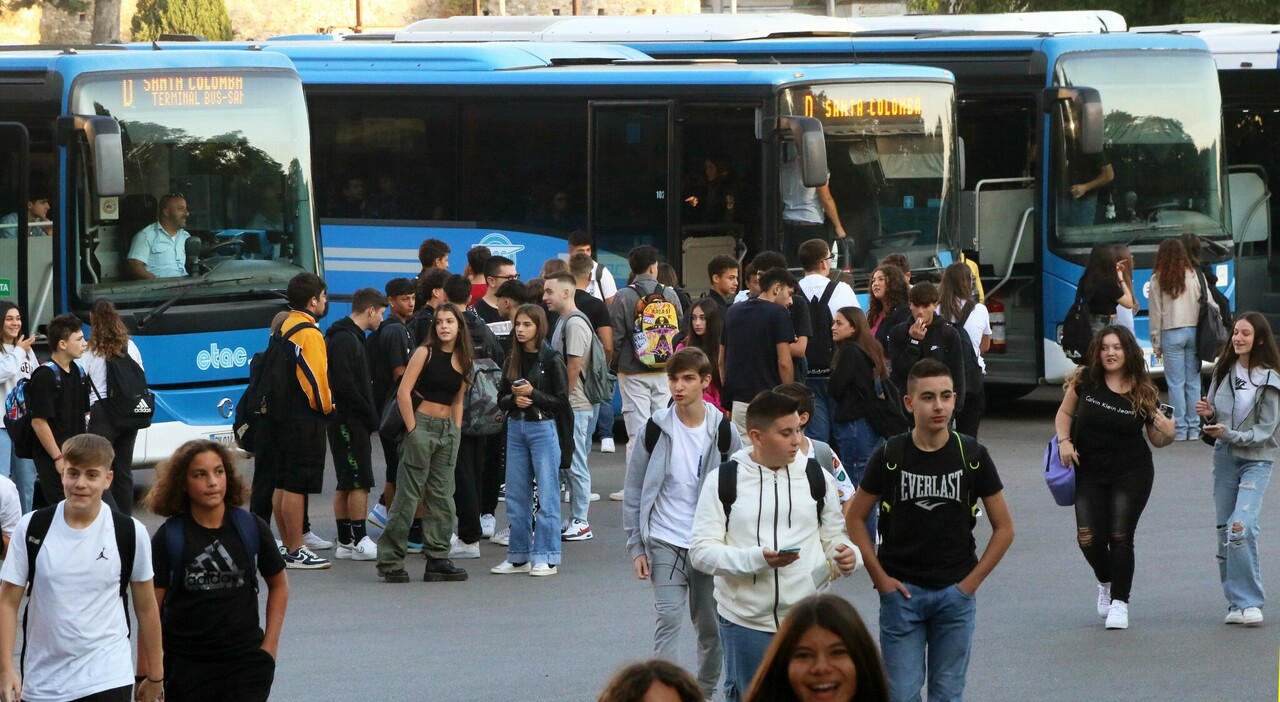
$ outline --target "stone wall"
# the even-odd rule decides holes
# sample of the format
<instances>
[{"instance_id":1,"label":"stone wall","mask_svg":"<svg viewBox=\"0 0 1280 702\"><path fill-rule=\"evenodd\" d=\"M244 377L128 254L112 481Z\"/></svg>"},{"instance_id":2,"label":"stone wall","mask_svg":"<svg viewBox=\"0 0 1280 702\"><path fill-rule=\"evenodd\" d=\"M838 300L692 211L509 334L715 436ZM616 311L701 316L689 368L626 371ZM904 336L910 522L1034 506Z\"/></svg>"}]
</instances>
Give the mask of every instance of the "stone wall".
<instances>
[{"instance_id":1,"label":"stone wall","mask_svg":"<svg viewBox=\"0 0 1280 702\"><path fill-rule=\"evenodd\" d=\"M277 35L348 29L356 24L355 0L225 0L236 39L258 40ZM92 11L70 14L40 2L35 7L18 11L0 11L0 44L88 44L92 27ZM363 0L362 21L366 30L397 29L419 19L471 13L472 0ZM699 0L580 0L583 15L686 14L699 12ZM481 8L495 15L572 14L572 0L481 0ZM129 25L138 0L121 0L122 24L118 37L125 41L130 40Z\"/></svg>"}]
</instances>

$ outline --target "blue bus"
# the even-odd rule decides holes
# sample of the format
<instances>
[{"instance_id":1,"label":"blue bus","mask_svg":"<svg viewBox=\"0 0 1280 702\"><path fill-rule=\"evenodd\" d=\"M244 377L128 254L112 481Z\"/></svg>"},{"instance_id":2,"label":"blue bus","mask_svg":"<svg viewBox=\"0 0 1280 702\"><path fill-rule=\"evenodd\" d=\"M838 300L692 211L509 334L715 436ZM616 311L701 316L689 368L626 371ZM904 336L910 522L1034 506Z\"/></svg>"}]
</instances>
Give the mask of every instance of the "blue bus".
<instances>
[{"instance_id":1,"label":"blue bus","mask_svg":"<svg viewBox=\"0 0 1280 702\"><path fill-rule=\"evenodd\" d=\"M809 30L765 16L757 20L711 16L672 20L669 29L656 18L520 18L511 32L503 30L504 17L425 20L410 26L399 36L484 41L501 34L518 39L592 42L619 40L656 58L695 60L722 58L748 63L920 64L948 69L956 76L958 131L962 141L964 185L959 200L960 246L976 259L993 316L995 343L987 358L988 387L1002 397L1017 397L1039 384L1060 382L1074 366L1060 347L1061 321L1076 298L1076 285L1094 244L1126 244L1135 256L1134 289L1142 308L1134 319L1137 338L1149 350L1145 294L1157 246L1162 239L1192 231L1208 241L1205 253L1229 299L1235 294L1218 80L1212 56L1200 39L1166 34L1123 34L1123 19L1113 13L1086 13L1091 16L1072 24L1050 16L990 16L858 18L850 21L812 18ZM1079 178L1093 178L1109 160L1114 178L1093 197L1076 202L1069 188ZM1161 362L1149 353L1147 362L1159 373ZM724 21L734 31L710 31ZM838 173L832 169L832 191L836 192ZM717 38L680 39L699 33ZM911 258L912 268L927 262ZM1072 33L1055 34L1054 25Z\"/></svg>"},{"instance_id":2,"label":"blue bus","mask_svg":"<svg viewBox=\"0 0 1280 702\"><path fill-rule=\"evenodd\" d=\"M920 258L947 258L956 250L954 194L958 183L952 76L942 69L892 66L741 66L725 61L654 61L634 50L610 45L536 43L448 44L383 39L268 42L265 49L285 54L298 69L307 95L326 272L333 298L339 302L356 289L421 272L416 249L425 238L440 238L452 248L451 269L462 269L464 252L478 244L514 260L523 279L535 278L546 260L567 257L567 235L576 229L590 232L596 255L622 285L629 273L624 255L635 245L650 244L679 271L694 296L707 287L706 265L712 256L777 248L782 210L779 182L801 162L823 182L822 163L834 148L850 150L878 142L880 159L911 175L910 187L918 205L897 211L901 229L911 233L881 242L885 251L918 250ZM714 217L693 206L709 163L733 175L734 189Z\"/></svg>"},{"instance_id":3,"label":"blue bus","mask_svg":"<svg viewBox=\"0 0 1280 702\"><path fill-rule=\"evenodd\" d=\"M204 437L230 442L233 408L247 382L249 357L264 346L273 316L284 308L283 292L290 277L301 271L322 272L312 210L309 139L305 100L299 79L286 57L262 51L129 51L119 47L68 48L6 47L0 56L0 215L8 225L0 229L0 298L19 304L29 333L38 335L53 316L72 312L87 323L91 307L101 298L113 299L143 357L148 379L157 401L153 426L138 435L134 460L142 465L162 460L184 441ZM137 234L156 222L159 200L181 194L190 212L183 276L137 280L128 272L127 255ZM32 217L31 200L49 200L46 218Z\"/></svg>"}]
</instances>

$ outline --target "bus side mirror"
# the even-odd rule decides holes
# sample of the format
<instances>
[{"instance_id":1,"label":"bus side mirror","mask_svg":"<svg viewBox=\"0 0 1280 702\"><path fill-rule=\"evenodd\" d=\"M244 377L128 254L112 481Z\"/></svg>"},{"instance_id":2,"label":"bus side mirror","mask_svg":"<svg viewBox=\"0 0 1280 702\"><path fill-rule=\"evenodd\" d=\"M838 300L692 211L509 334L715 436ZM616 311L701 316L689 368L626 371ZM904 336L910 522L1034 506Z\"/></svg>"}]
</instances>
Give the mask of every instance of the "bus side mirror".
<instances>
[{"instance_id":1,"label":"bus side mirror","mask_svg":"<svg viewBox=\"0 0 1280 702\"><path fill-rule=\"evenodd\" d=\"M85 135L93 161L93 173L95 194L99 197L121 196L125 194L125 180L123 158L123 144L119 122L112 117L99 115L88 116L59 117L58 129L59 144L70 144L72 132L81 132Z\"/></svg>"},{"instance_id":2,"label":"bus side mirror","mask_svg":"<svg viewBox=\"0 0 1280 702\"><path fill-rule=\"evenodd\" d=\"M781 130L790 130L796 151L802 183L806 188L814 188L826 185L829 178L824 132L821 122L817 118L798 116L779 116L777 126Z\"/></svg>"},{"instance_id":3,"label":"bus side mirror","mask_svg":"<svg viewBox=\"0 0 1280 702\"><path fill-rule=\"evenodd\" d=\"M1091 155L1101 154L1103 150L1105 125L1101 98L1098 90L1086 87L1056 87L1044 90L1042 105L1044 111L1050 111L1057 102L1068 102L1073 113L1079 121L1080 128L1079 141L1081 150L1084 154Z\"/></svg>"}]
</instances>

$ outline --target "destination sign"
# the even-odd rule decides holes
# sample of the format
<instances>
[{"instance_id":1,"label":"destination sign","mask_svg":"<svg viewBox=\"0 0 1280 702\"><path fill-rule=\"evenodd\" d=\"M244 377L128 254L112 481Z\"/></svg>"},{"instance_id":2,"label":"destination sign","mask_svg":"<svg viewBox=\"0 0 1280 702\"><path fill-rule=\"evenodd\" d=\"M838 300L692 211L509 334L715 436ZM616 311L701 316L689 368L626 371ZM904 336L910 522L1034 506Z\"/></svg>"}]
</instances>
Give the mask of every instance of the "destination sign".
<instances>
[{"instance_id":1,"label":"destination sign","mask_svg":"<svg viewBox=\"0 0 1280 702\"><path fill-rule=\"evenodd\" d=\"M923 97L911 96L890 99L884 98L827 98L821 95L805 94L803 100L803 115L820 119L889 119L917 118L923 116Z\"/></svg>"},{"instance_id":2,"label":"destination sign","mask_svg":"<svg viewBox=\"0 0 1280 702\"><path fill-rule=\"evenodd\" d=\"M208 107L226 107L243 105L245 98L245 77L236 75L202 74L198 75L174 75L139 78L126 78L121 80L122 104L124 108Z\"/></svg>"}]
</instances>

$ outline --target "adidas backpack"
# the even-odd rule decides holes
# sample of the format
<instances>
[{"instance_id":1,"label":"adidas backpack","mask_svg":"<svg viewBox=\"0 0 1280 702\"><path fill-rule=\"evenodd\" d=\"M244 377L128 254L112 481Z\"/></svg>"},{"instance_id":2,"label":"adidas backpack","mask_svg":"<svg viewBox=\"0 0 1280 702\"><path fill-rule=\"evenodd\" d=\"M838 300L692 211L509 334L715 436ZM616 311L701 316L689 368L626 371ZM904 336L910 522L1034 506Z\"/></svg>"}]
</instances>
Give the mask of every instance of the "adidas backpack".
<instances>
[{"instance_id":1,"label":"adidas backpack","mask_svg":"<svg viewBox=\"0 0 1280 702\"><path fill-rule=\"evenodd\" d=\"M633 344L635 356L638 362L651 369L662 370L674 351L673 339L679 327L679 313L675 305L664 296L665 286L657 284L651 293L645 294L635 285L631 286L639 296L635 310L635 318L633 330Z\"/></svg>"}]
</instances>

